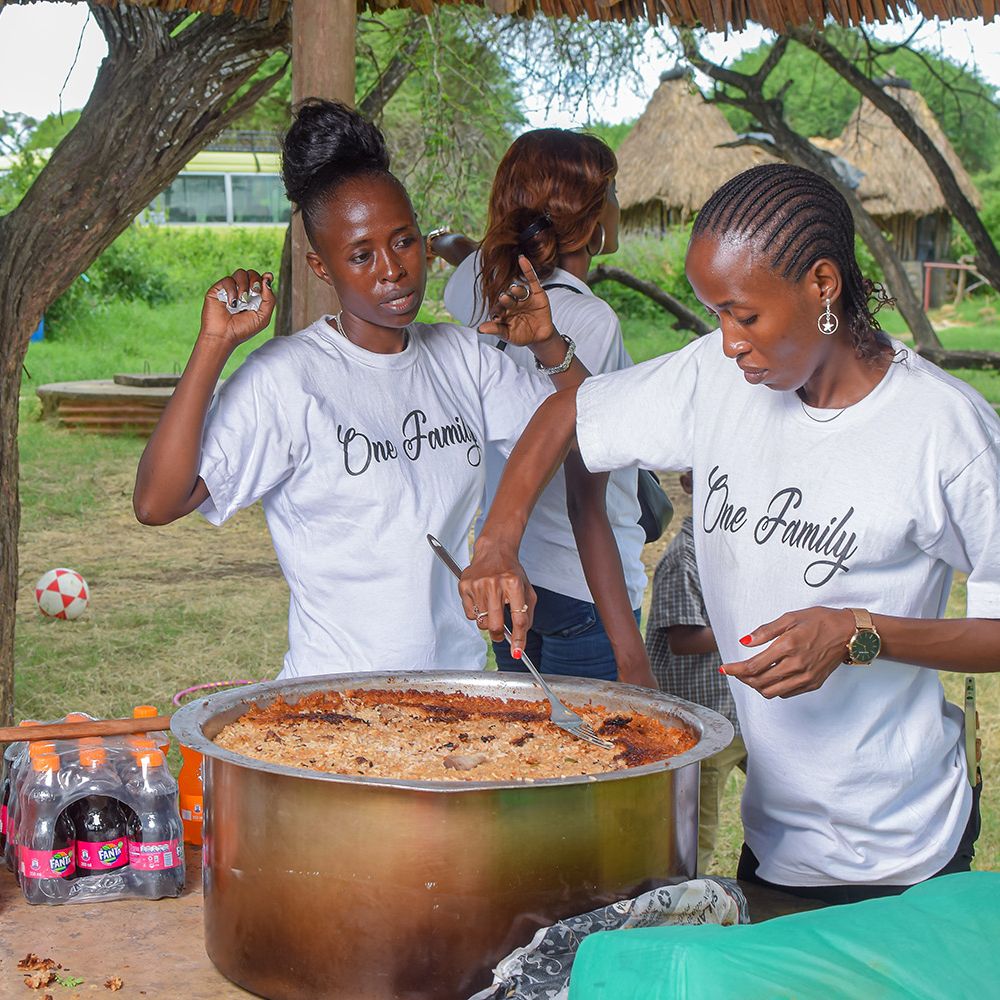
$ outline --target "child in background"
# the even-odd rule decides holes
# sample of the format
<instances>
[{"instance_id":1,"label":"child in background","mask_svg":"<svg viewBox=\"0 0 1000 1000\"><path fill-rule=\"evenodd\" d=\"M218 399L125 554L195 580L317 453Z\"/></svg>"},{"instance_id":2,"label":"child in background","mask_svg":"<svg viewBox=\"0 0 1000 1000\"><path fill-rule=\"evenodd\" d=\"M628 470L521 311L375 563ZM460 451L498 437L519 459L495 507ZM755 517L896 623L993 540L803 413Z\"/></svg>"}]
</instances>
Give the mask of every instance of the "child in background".
<instances>
[{"instance_id":1,"label":"child in background","mask_svg":"<svg viewBox=\"0 0 1000 1000\"><path fill-rule=\"evenodd\" d=\"M729 719L736 732L730 747L701 763L699 826L698 871L704 874L711 865L716 840L721 802L729 772L737 766L746 771L746 748L741 737L734 701L726 679L719 671L722 662L704 605L695 554L692 516L687 515L655 571L645 642L652 670L662 691L714 710ZM692 492L692 472L681 473L680 484L689 496Z\"/></svg>"}]
</instances>

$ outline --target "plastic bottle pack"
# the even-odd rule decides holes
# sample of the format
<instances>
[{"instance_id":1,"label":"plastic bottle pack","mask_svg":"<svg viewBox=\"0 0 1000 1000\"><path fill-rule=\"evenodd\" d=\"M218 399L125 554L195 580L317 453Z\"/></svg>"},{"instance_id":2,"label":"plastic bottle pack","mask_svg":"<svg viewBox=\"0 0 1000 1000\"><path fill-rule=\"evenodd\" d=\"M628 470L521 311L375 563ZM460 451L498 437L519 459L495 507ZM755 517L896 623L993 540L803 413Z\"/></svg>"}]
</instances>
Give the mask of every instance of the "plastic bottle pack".
<instances>
[{"instance_id":1,"label":"plastic bottle pack","mask_svg":"<svg viewBox=\"0 0 1000 1000\"><path fill-rule=\"evenodd\" d=\"M7 802L4 855L8 868L14 871L26 899L32 903L90 902L135 897L152 899L178 896L184 885L183 829L178 808L177 783L168 770L164 754L152 739L131 736L13 744L5 752L3 786Z\"/></svg>"}]
</instances>

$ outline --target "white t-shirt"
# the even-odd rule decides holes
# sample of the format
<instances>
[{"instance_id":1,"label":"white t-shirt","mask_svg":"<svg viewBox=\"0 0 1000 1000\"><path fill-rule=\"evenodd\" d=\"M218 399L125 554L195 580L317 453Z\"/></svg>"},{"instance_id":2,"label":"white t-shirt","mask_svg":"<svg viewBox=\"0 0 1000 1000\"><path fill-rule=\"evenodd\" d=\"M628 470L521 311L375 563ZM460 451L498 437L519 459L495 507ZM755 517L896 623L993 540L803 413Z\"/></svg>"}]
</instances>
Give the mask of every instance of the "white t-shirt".
<instances>
[{"instance_id":1,"label":"white t-shirt","mask_svg":"<svg viewBox=\"0 0 1000 1000\"><path fill-rule=\"evenodd\" d=\"M568 516L564 473L560 469L541 495L527 526L518 555L531 584L580 600L592 602ZM556 287L547 291L556 329L575 340L578 356L591 373L613 372L633 365L625 349L618 318L609 305L595 295L585 283L558 267L542 284L566 284L579 291ZM641 556L646 534L638 524L637 467L615 472L610 476L606 496L606 512L621 555L626 584L633 609L640 607L647 580ZM445 306L459 322L472 327L484 320L478 280L479 253L468 255L448 281L444 294ZM507 456L493 451L488 454L485 511L489 508L498 486ZM536 379L548 379L537 373L534 356L529 348L508 346L504 352Z\"/></svg>"},{"instance_id":2,"label":"white t-shirt","mask_svg":"<svg viewBox=\"0 0 1000 1000\"><path fill-rule=\"evenodd\" d=\"M485 645L479 632L464 614L453 577L433 554L424 535L436 535L461 563L468 560L468 533L481 500L484 482L484 449L489 443L508 453L549 386L530 376L472 331L448 324L411 324L407 347L399 354L376 354L357 347L322 319L297 334L265 343L226 381L213 402L204 431L200 472L212 496L198 509L215 525L261 498L277 556L290 589L289 646L280 678L334 672L476 668L485 665Z\"/></svg>"},{"instance_id":3,"label":"white t-shirt","mask_svg":"<svg viewBox=\"0 0 1000 1000\"><path fill-rule=\"evenodd\" d=\"M708 614L725 663L744 660L754 652L739 645L738 638L790 611L813 606L865 607L875 613L918 618L943 617L953 569L968 573L968 616L1000 619L1000 421L984 399L966 385L909 351L866 398L829 420L830 410L806 413L797 394L750 386L723 352L718 330L673 354L584 384L579 391L578 440L588 467L601 471L638 460L652 468L693 468L696 551ZM746 841L759 860L762 879L790 885L853 883L910 884L931 876L952 859L971 810L959 709L946 703L936 671L880 658L870 668L842 666L815 692L769 701L738 680L729 680L750 759L742 810Z\"/></svg>"}]
</instances>

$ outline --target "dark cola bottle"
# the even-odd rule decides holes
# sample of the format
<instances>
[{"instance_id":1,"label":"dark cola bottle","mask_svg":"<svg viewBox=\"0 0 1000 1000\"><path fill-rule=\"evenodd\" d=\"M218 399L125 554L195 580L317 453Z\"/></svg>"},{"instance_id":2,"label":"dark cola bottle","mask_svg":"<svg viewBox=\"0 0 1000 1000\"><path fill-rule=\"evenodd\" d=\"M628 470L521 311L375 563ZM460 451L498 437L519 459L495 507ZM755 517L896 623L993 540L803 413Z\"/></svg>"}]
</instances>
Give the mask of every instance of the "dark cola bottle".
<instances>
[{"instance_id":1,"label":"dark cola bottle","mask_svg":"<svg viewBox=\"0 0 1000 1000\"><path fill-rule=\"evenodd\" d=\"M179 895L184 885L183 828L178 808L177 784L167 769L163 753L158 749L137 749L133 754L134 763L126 783L125 796L132 810L127 829L129 843L130 885L138 895L148 898L173 897Z\"/></svg>"},{"instance_id":2,"label":"dark cola bottle","mask_svg":"<svg viewBox=\"0 0 1000 1000\"><path fill-rule=\"evenodd\" d=\"M33 904L59 902L68 897L68 882L75 873L75 830L68 810L61 807L66 796L59 783L60 761L56 754L35 754L31 759L31 769L24 781L19 797L19 818L17 851L19 880L26 899Z\"/></svg>"},{"instance_id":3,"label":"dark cola bottle","mask_svg":"<svg viewBox=\"0 0 1000 1000\"><path fill-rule=\"evenodd\" d=\"M128 849L125 812L114 794L121 786L116 772L108 762L106 749L101 746L85 746L80 749L80 779L87 793L73 804L73 817L76 833L76 863L78 876L104 875L128 866Z\"/></svg>"}]
</instances>

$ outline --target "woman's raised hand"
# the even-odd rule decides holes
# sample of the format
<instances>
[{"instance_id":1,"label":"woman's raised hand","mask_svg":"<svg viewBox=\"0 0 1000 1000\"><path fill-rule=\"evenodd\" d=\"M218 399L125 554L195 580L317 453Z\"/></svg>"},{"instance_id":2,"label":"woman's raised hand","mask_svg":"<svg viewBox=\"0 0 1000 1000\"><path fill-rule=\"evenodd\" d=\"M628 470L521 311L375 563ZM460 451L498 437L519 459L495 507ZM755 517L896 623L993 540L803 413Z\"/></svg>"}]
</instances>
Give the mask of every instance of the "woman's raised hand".
<instances>
[{"instance_id":1,"label":"woman's raised hand","mask_svg":"<svg viewBox=\"0 0 1000 1000\"><path fill-rule=\"evenodd\" d=\"M813 607L785 614L740 639L742 645L749 647L770 643L767 648L746 660L724 665L720 670L753 688L766 698L785 698L819 689L843 662L849 640L856 628L851 610L822 607Z\"/></svg>"},{"instance_id":2,"label":"woman's raised hand","mask_svg":"<svg viewBox=\"0 0 1000 1000\"><path fill-rule=\"evenodd\" d=\"M529 346L557 337L548 299L528 258L522 255L517 259L523 277L515 280L499 297L490 320L480 325L478 329L481 334L498 336L516 346Z\"/></svg>"},{"instance_id":3,"label":"woman's raised hand","mask_svg":"<svg viewBox=\"0 0 1000 1000\"><path fill-rule=\"evenodd\" d=\"M238 269L230 275L219 280L207 291L203 305L201 321L201 336L220 339L233 348L250 339L266 328L270 322L276 301L272 288L273 276L271 272L260 273L254 270ZM231 313L227 307L227 303L233 308L248 301L251 295L260 295L260 308Z\"/></svg>"}]
</instances>

